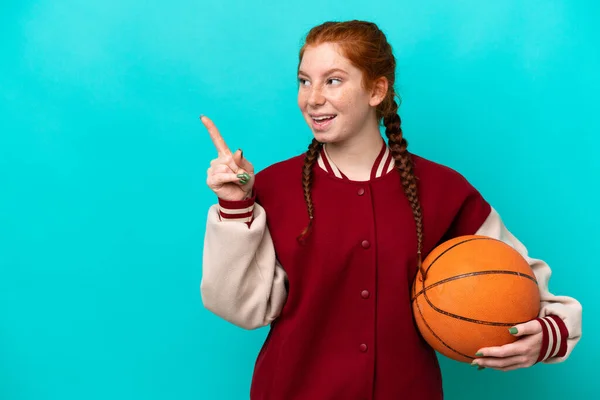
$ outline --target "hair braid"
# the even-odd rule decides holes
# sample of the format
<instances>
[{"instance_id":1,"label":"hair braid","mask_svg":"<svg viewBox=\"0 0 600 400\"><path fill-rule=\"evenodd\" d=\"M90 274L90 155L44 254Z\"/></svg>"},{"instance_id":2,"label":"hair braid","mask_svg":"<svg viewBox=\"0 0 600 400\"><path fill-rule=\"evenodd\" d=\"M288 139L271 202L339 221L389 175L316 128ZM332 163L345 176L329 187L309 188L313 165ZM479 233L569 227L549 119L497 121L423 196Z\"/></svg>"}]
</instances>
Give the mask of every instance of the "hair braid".
<instances>
[{"instance_id":1,"label":"hair braid","mask_svg":"<svg viewBox=\"0 0 600 400\"><path fill-rule=\"evenodd\" d=\"M297 239L302 242L309 233L312 227L314 216L314 208L311 195L312 179L312 173L313 167L318 157L319 152L322 146L322 144L313 138L313 139L307 150L304 162L302 181L305 200L309 217L309 223Z\"/></svg>"},{"instance_id":2,"label":"hair braid","mask_svg":"<svg viewBox=\"0 0 600 400\"><path fill-rule=\"evenodd\" d=\"M425 272L422 267L422 261L421 256L423 241L423 219L420 202L418 196L417 180L414 174L412 158L407 150L408 142L403 136L400 117L397 112L398 106L396 102L392 100L393 111L385 116L383 121L386 128L386 135L388 138L388 143L395 161L395 165L400 173L404 192L411 206L414 220L416 224L417 238L417 247L418 265L424 280L425 276Z\"/></svg>"}]
</instances>

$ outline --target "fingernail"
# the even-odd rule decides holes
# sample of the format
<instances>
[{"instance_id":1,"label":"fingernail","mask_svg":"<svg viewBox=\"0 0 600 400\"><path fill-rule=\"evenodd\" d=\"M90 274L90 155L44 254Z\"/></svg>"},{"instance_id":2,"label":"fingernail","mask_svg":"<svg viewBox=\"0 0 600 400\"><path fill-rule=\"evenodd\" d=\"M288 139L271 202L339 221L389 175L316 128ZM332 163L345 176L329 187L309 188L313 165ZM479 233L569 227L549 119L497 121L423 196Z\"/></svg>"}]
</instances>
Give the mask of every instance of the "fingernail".
<instances>
[{"instance_id":1,"label":"fingernail","mask_svg":"<svg viewBox=\"0 0 600 400\"><path fill-rule=\"evenodd\" d=\"M240 157L243 158L243 150L239 149L240 151Z\"/></svg>"},{"instance_id":2,"label":"fingernail","mask_svg":"<svg viewBox=\"0 0 600 400\"><path fill-rule=\"evenodd\" d=\"M202 117L204 117L203 113L202 115L201 113L199 118L202 119Z\"/></svg>"},{"instance_id":3,"label":"fingernail","mask_svg":"<svg viewBox=\"0 0 600 400\"><path fill-rule=\"evenodd\" d=\"M479 366L478 369L478 371L485 369L485 367L481 366Z\"/></svg>"},{"instance_id":4,"label":"fingernail","mask_svg":"<svg viewBox=\"0 0 600 400\"><path fill-rule=\"evenodd\" d=\"M478 364L473 362L472 364L471 362L471 366L474 367L478 366Z\"/></svg>"},{"instance_id":5,"label":"fingernail","mask_svg":"<svg viewBox=\"0 0 600 400\"><path fill-rule=\"evenodd\" d=\"M249 176L247 173L244 173L236 175L239 179L240 183L245 185L248 182L250 177Z\"/></svg>"},{"instance_id":6,"label":"fingernail","mask_svg":"<svg viewBox=\"0 0 600 400\"><path fill-rule=\"evenodd\" d=\"M518 329L514 327L513 327L509 329L509 333L514 335L515 334L519 333L518 332Z\"/></svg>"},{"instance_id":7,"label":"fingernail","mask_svg":"<svg viewBox=\"0 0 600 400\"><path fill-rule=\"evenodd\" d=\"M479 352L478 351L475 355L475 356L479 356L479 357L483 356L483 353Z\"/></svg>"}]
</instances>

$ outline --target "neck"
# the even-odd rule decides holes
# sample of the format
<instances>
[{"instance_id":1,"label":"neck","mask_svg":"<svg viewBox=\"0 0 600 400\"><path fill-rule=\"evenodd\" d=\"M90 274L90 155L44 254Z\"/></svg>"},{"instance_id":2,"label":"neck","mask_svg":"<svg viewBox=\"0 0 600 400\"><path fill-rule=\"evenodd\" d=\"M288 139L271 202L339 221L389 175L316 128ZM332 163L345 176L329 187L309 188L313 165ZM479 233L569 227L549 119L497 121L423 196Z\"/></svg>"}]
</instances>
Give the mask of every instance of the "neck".
<instances>
[{"instance_id":1,"label":"neck","mask_svg":"<svg viewBox=\"0 0 600 400\"><path fill-rule=\"evenodd\" d=\"M342 142L332 142L325 145L328 155L335 164L350 180L363 181L369 180L372 168L375 161L381 150L382 144L382 139L377 122L368 126L359 134L349 139Z\"/></svg>"}]
</instances>

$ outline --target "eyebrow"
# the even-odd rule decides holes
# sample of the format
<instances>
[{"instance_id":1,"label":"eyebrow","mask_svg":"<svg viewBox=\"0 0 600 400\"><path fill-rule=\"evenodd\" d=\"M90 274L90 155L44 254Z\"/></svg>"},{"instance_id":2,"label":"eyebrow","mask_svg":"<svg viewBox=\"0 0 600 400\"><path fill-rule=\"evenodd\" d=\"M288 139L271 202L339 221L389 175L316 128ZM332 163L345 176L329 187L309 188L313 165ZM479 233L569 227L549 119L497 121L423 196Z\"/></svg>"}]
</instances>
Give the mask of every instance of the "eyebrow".
<instances>
[{"instance_id":1,"label":"eyebrow","mask_svg":"<svg viewBox=\"0 0 600 400\"><path fill-rule=\"evenodd\" d=\"M322 76L330 75L332 73L336 72L340 72L344 74L348 74L347 72L341 69L337 68L333 68L323 73ZM298 75L310 76L310 75L301 70L299 70L298 73Z\"/></svg>"}]
</instances>

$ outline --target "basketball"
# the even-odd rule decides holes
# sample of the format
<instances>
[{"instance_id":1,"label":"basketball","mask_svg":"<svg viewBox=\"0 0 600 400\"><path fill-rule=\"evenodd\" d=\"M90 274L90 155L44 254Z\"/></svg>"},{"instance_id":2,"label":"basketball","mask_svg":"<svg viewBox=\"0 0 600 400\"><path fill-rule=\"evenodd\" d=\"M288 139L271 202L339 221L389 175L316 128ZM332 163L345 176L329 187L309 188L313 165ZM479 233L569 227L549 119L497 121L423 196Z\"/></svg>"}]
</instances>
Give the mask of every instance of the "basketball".
<instances>
[{"instance_id":1,"label":"basketball","mask_svg":"<svg viewBox=\"0 0 600 400\"><path fill-rule=\"evenodd\" d=\"M420 269L413 283L411 299L413 312L418 329L425 340L438 352L454 360L470 363L478 350L484 347L499 346L514 342L517 338L509 333L509 327L537 318L540 308L540 296L535 275L527 262L515 249L501 241L489 237L472 235L451 239L436 247L423 261L424 280Z\"/></svg>"}]
</instances>

